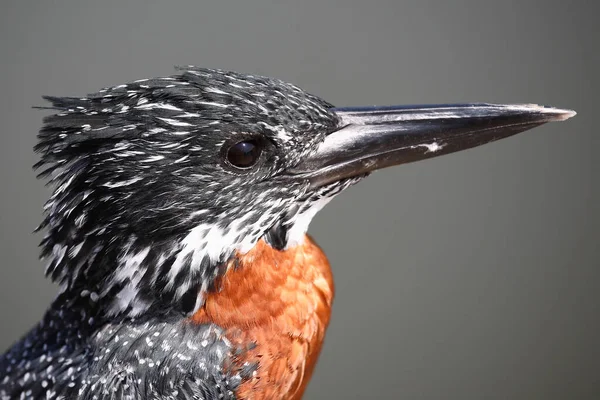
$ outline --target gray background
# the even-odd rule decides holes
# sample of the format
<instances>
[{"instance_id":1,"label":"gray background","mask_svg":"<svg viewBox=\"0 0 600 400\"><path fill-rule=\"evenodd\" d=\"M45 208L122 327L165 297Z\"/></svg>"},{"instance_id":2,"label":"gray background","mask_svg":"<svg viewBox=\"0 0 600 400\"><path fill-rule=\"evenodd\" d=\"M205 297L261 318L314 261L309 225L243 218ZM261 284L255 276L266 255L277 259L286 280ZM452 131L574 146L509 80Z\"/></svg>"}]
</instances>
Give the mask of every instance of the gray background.
<instances>
[{"instance_id":1,"label":"gray background","mask_svg":"<svg viewBox=\"0 0 600 400\"><path fill-rule=\"evenodd\" d=\"M594 121L598 113L598 39L593 2L534 1L254 1L236 2L162 1L94 1L32 2L3 0L0 27L1 191L0 348L5 348L38 319L56 291L44 278L35 245L42 237L32 235L48 192L30 169L36 158L31 149L44 112L29 108L41 104L40 95L80 95L134 79L172 74L174 64L194 64L273 76L288 80L338 105L389 104L479 101L541 103L576 109L580 115L565 123L551 124L507 140L462 153L382 171L347 191L317 216L310 230L330 257L338 287L334 315L322 355L306 399L369 398L446 399L600 399L599 251L598 138Z\"/></svg>"}]
</instances>

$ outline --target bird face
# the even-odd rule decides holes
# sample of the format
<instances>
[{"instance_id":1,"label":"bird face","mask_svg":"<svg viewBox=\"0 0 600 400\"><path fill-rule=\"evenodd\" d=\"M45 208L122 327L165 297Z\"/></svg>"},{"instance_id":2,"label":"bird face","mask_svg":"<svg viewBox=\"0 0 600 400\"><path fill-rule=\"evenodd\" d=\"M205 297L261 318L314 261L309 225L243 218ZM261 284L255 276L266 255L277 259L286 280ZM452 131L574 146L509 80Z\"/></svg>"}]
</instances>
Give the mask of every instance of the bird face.
<instances>
[{"instance_id":1,"label":"bird face","mask_svg":"<svg viewBox=\"0 0 600 400\"><path fill-rule=\"evenodd\" d=\"M49 231L42 243L42 255L51 259L46 272L67 290L91 290L101 299L108 299L108 313L135 316L155 307L176 308L190 314L200 306L201 299L232 255L249 251L261 238L279 250L296 244L303 236L312 217L335 195L376 169L427 158L483 144L547 122L571 117L571 112L534 106L467 105L353 108L340 109L289 84L273 79L223 71L187 67L174 77L143 80L110 88L83 98L47 98L59 113L46 118L37 149L42 155L41 176L50 176L56 190L46 205L46 218L40 227Z\"/></svg>"}]
</instances>

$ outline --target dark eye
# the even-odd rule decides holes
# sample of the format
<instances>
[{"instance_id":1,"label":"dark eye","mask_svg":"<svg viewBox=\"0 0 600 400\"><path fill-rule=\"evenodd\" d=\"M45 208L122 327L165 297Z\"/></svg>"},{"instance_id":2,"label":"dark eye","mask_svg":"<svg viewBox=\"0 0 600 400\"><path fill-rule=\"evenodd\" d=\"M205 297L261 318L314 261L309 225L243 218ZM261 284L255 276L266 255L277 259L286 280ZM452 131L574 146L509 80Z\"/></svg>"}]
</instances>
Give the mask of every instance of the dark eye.
<instances>
[{"instance_id":1,"label":"dark eye","mask_svg":"<svg viewBox=\"0 0 600 400\"><path fill-rule=\"evenodd\" d=\"M226 157L228 162L233 166L242 169L246 169L252 167L258 160L262 150L260 144L254 140L248 140L239 142L230 147L227 151Z\"/></svg>"}]
</instances>

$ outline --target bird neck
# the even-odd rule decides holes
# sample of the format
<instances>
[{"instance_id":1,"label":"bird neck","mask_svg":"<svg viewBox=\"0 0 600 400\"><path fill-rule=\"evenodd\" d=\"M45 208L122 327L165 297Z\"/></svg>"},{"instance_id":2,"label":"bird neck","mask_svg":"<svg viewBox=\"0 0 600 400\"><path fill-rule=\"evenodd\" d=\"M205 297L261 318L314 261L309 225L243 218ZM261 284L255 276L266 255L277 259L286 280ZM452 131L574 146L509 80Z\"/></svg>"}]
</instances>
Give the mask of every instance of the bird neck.
<instances>
[{"instance_id":1,"label":"bird neck","mask_svg":"<svg viewBox=\"0 0 600 400\"><path fill-rule=\"evenodd\" d=\"M303 240L295 246L279 251L261 239L248 253L238 255L228 264L226 272L215 281L215 290L206 295L203 305L190 319L197 324L215 324L225 330L226 337L233 345L248 350L234 358L234 365L241 370L247 365L260 365L254 376L242 384L237 393L240 398L269 399L273 398L288 399L300 399L317 360L329 321L334 292L333 278L326 256L311 238L305 235Z\"/></svg>"},{"instance_id":2,"label":"bird neck","mask_svg":"<svg viewBox=\"0 0 600 400\"><path fill-rule=\"evenodd\" d=\"M286 279L296 279L297 283L317 273L332 287L328 263L324 254L308 236L304 235L292 246L278 249L267 239L257 239L253 247L245 251L233 251L214 260L207 253L217 240L209 241L203 240L193 241L193 232L173 240L147 242L132 235L113 241L87 236L81 245L56 241L52 242L52 257L48 274L60 271L61 299L85 299L88 310L94 309L97 317L120 318L137 318L155 315L174 314L197 317L201 309L207 311L221 309L222 318L218 321L225 326L245 321L233 321L234 315L228 315L227 305L232 305L233 312L248 307L255 307L251 300L257 298L266 304L278 305L281 290L285 289ZM248 318L254 321L268 318L271 314L259 306ZM324 269L315 269L315 264L322 265ZM257 314L264 311L264 315Z\"/></svg>"},{"instance_id":3,"label":"bird neck","mask_svg":"<svg viewBox=\"0 0 600 400\"><path fill-rule=\"evenodd\" d=\"M215 280L226 270L228 264L236 257L236 249L247 247L243 253L248 252L259 239L249 235L243 238L244 244L232 243L230 239L218 225L200 224L189 231L157 240L140 237L133 234L73 235L75 240L65 239L54 231L46 237L43 246L44 255L50 256L47 272L51 279L61 284L61 293L75 297L83 294L98 301L96 309L110 317L138 317L160 313L175 313L190 315L200 307L204 296L214 288Z\"/></svg>"},{"instance_id":4,"label":"bird neck","mask_svg":"<svg viewBox=\"0 0 600 400\"><path fill-rule=\"evenodd\" d=\"M225 328L250 324L260 324L283 313L288 306L301 307L312 300L301 295L306 293L306 285L310 286L312 292L323 296L328 304L332 302L334 289L332 275L329 263L324 253L309 236L305 235L304 240L295 246L284 250L276 250L262 239L247 253L238 255L228 263L226 271L216 280L214 289L205 296L203 306L190 318L197 322L212 321Z\"/></svg>"}]
</instances>

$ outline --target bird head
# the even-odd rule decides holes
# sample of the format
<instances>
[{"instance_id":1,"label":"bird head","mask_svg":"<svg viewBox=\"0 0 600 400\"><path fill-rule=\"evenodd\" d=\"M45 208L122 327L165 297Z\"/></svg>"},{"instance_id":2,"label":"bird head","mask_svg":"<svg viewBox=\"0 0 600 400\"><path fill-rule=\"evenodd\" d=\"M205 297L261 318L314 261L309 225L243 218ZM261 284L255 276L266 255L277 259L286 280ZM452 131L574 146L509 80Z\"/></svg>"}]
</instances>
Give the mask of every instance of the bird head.
<instances>
[{"instance_id":1,"label":"bird head","mask_svg":"<svg viewBox=\"0 0 600 400\"><path fill-rule=\"evenodd\" d=\"M172 77L141 80L109 88L83 98L46 97L57 114L46 117L36 149L42 155L37 167L41 176L48 177L55 190L45 206L45 219L39 227L47 232L42 242L42 256L48 259L47 274L66 290L102 303L106 314L136 316L155 310L193 313L231 258L249 251L261 239L279 251L301 243L312 217L338 193L376 169L432 157L490 142L548 122L569 118L574 112L532 105L506 105L474 104L427 106L339 108L280 80L225 71L185 67Z\"/></svg>"}]
</instances>

